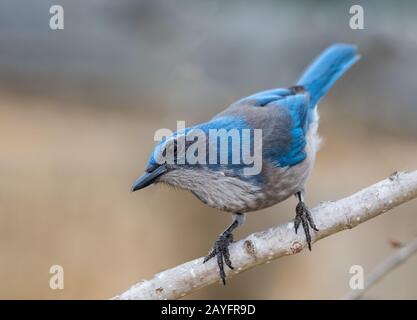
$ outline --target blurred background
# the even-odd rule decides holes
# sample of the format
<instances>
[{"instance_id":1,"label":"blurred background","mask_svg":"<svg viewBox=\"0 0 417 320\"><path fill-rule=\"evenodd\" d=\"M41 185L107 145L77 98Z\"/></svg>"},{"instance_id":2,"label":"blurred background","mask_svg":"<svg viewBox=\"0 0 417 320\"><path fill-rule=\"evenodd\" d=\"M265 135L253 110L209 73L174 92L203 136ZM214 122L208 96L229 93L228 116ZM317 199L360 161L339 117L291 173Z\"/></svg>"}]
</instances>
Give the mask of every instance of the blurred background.
<instances>
[{"instance_id":1,"label":"blurred background","mask_svg":"<svg viewBox=\"0 0 417 320\"><path fill-rule=\"evenodd\" d=\"M123 291L139 280L150 278L155 273L207 253L216 237L230 221L230 216L207 207L187 192L157 186L132 194L129 187L143 169L153 145L153 133L160 128L176 129L176 120L185 120L187 125L205 121L234 101L257 91L292 84L311 60L326 47L335 42L357 43L363 58L335 86L320 105L321 119L320 132L326 142L318 155L315 169L307 185L307 203L312 207L322 201L339 199L386 177L395 171L417 169L417 109L415 97L417 78L417 5L415 1L287 1L103 0L99 1L71 0L0 0L0 298L47 299L106 299ZM250 270L230 280L226 287L216 283L186 298L281 299L339 299L349 291L350 266L360 264L368 272L396 249L389 245L390 239L406 243L417 236L417 201L412 201L354 229L340 233L315 244L312 252L305 251ZM417 259L415 255L365 294L365 298L417 298ZM236 239L293 218L296 200L290 199L283 203L248 216L247 223L234 234ZM65 290L51 290L49 268L56 264L63 265L65 273ZM364 11L365 30L351 30L349 9L352 4L362 4ZM56 4L64 7L64 30L49 29L50 6Z\"/></svg>"}]
</instances>

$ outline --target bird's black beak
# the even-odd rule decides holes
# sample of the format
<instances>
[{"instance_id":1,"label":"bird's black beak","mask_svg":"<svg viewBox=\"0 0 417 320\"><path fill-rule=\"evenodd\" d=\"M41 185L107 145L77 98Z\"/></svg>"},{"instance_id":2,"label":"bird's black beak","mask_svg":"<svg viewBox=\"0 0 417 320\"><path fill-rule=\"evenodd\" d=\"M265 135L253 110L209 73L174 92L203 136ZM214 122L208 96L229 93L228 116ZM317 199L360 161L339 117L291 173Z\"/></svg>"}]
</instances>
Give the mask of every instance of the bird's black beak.
<instances>
[{"instance_id":1,"label":"bird's black beak","mask_svg":"<svg viewBox=\"0 0 417 320\"><path fill-rule=\"evenodd\" d=\"M165 165L161 165L150 169L147 169L145 173L136 180L133 184L131 190L133 192L144 188L154 183L156 179L167 171L167 169Z\"/></svg>"}]
</instances>

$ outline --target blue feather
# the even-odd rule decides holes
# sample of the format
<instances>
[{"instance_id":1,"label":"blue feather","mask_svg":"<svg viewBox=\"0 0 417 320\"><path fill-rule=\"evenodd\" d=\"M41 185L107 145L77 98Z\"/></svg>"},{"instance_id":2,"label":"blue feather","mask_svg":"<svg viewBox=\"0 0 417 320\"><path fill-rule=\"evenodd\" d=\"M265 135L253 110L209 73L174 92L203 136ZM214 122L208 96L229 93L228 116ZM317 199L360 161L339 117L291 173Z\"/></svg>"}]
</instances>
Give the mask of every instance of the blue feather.
<instances>
[{"instance_id":1,"label":"blue feather","mask_svg":"<svg viewBox=\"0 0 417 320\"><path fill-rule=\"evenodd\" d=\"M226 130L230 133L230 130L236 130L239 134L239 159L243 160L243 152L244 148L249 148L251 154L253 155L254 151L254 132L252 127L246 120L241 117L236 115L237 116L224 116L213 119L211 121L195 126L194 128L199 129L205 132L208 137L211 130ZM216 155L217 159L216 163L205 165L210 169L216 171L220 170L224 172L225 166L228 170L227 174L232 174L240 177L240 179L247 181L251 181L251 183L259 185L263 182L264 177L261 175L244 175L243 171L244 168L253 166L250 164L245 164L241 161L238 163L232 164L233 156L233 141L231 137L229 137L227 150L221 149L220 139L217 140ZM220 158L223 152L227 152L227 158L228 160L226 165L220 163ZM250 130L249 140L245 140L246 135L243 135L243 130ZM207 163L209 163L208 159L209 155L207 153Z\"/></svg>"},{"instance_id":2,"label":"blue feather","mask_svg":"<svg viewBox=\"0 0 417 320\"><path fill-rule=\"evenodd\" d=\"M290 89L286 88L275 88L277 89L264 90L266 91L259 92L238 101L238 103L250 103L254 105L255 106L264 106L270 103L271 102L279 100L286 96L287 96L293 93Z\"/></svg>"},{"instance_id":3,"label":"blue feather","mask_svg":"<svg viewBox=\"0 0 417 320\"><path fill-rule=\"evenodd\" d=\"M310 108L313 108L328 91L333 85L352 65L360 59L360 57L357 53L357 47L352 45L342 44L336 44L331 46L318 56L310 66L306 70L297 82L297 85L302 86L310 93Z\"/></svg>"},{"instance_id":4,"label":"blue feather","mask_svg":"<svg viewBox=\"0 0 417 320\"><path fill-rule=\"evenodd\" d=\"M282 167L292 166L298 164L306 158L305 147L306 143L305 136L307 128L307 121L306 121L308 105L308 96L304 94L298 94L294 95L288 96L273 103L279 107L284 108L288 113L291 123L287 133L290 135L290 142L287 146L281 144L270 147L265 150L265 156L271 160L275 166Z\"/></svg>"}]
</instances>

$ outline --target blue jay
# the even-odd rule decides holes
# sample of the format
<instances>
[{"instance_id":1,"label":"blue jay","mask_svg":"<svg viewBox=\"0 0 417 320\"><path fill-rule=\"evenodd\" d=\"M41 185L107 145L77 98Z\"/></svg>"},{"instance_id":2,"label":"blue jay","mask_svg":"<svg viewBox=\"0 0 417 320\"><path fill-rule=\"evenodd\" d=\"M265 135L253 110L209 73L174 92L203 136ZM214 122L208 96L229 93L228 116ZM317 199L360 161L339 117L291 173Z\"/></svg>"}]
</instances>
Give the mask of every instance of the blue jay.
<instances>
[{"instance_id":1,"label":"blue jay","mask_svg":"<svg viewBox=\"0 0 417 320\"><path fill-rule=\"evenodd\" d=\"M296 234L300 224L303 228L308 246L311 251L311 238L310 229L318 230L304 201L304 185L313 167L320 140L317 132L319 118L317 110L317 104L333 85L360 57L355 46L346 44L334 44L321 53L302 75L294 86L268 90L251 95L234 103L207 122L174 133L156 146L150 157L144 174L135 181L132 187L132 192L156 183L163 183L190 191L205 204L223 211L232 213L233 222L218 237L204 262L216 256L220 277L225 285L224 263L233 270L228 248L233 241L233 231L245 221L245 213L269 207L295 195L298 201L294 223ZM179 139L197 128L208 136L211 129L237 129L240 133L244 129L262 129L262 168L258 174L250 175L244 174L243 169L248 165L241 163L222 163L212 164L192 163L186 160L180 161ZM158 159L165 155L168 149L173 151L175 159L173 163L161 163ZM192 144L186 142L182 151L186 151Z\"/></svg>"}]
</instances>

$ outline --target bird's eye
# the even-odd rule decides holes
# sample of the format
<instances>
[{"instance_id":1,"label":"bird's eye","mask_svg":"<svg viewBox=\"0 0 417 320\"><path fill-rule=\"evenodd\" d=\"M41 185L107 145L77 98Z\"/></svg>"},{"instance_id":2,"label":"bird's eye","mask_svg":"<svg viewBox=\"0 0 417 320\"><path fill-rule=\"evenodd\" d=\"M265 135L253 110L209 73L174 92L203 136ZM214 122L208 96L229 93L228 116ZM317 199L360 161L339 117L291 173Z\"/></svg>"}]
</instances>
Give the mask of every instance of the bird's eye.
<instances>
[{"instance_id":1,"label":"bird's eye","mask_svg":"<svg viewBox=\"0 0 417 320\"><path fill-rule=\"evenodd\" d=\"M166 160L164 161L171 162L176 161L178 150L177 151L178 147L177 140L175 139L168 141L167 142L163 147L159 155L159 158L164 159Z\"/></svg>"},{"instance_id":2,"label":"bird's eye","mask_svg":"<svg viewBox=\"0 0 417 320\"><path fill-rule=\"evenodd\" d=\"M173 151L174 159L178 158L177 157L178 145L177 140L174 140L173 145Z\"/></svg>"},{"instance_id":3,"label":"bird's eye","mask_svg":"<svg viewBox=\"0 0 417 320\"><path fill-rule=\"evenodd\" d=\"M185 136L178 136L180 137L170 139L163 145L158 154L158 158L171 164L182 164L182 161L184 161L188 143L185 138Z\"/></svg>"}]
</instances>

